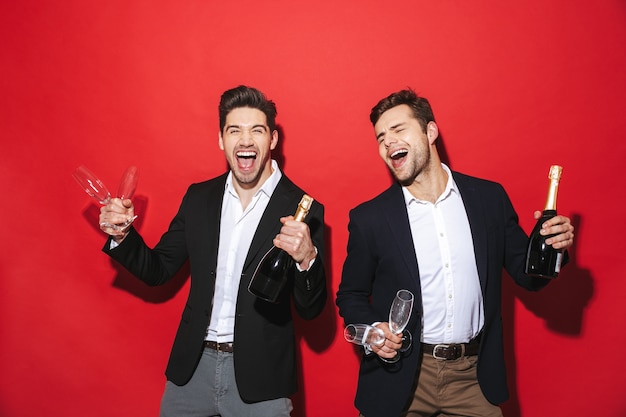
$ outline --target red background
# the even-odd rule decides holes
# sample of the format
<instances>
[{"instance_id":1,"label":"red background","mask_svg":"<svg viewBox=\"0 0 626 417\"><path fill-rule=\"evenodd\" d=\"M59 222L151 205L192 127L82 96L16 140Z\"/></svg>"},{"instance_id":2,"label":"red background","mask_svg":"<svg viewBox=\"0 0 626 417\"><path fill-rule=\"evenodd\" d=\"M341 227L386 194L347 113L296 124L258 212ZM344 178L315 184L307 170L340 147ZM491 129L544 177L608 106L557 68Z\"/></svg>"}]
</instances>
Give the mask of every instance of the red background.
<instances>
[{"instance_id":1,"label":"red background","mask_svg":"<svg viewBox=\"0 0 626 417\"><path fill-rule=\"evenodd\" d=\"M346 250L348 209L384 190L391 181L380 158L367 114L379 98L409 85L431 100L443 137L442 143L454 169L501 182L506 187L527 232L533 225L532 212L544 205L549 164L564 165L558 209L572 218L578 230L572 260L555 283L539 294L527 294L507 282L503 298L508 369L512 399L504 405L505 417L626 415L624 353L624 191L626 31L626 4L619 0L591 2L530 0L525 2L449 1L341 1L291 2L169 0L47 1L24 0L0 3L0 125L2 140L0 175L2 236L0 240L0 416L156 416L165 379L163 372L188 289L184 273L164 288L146 288L99 252L105 238L96 226L98 209L73 181L71 171L84 163L114 189L125 167L133 163L142 170L136 201L140 217L136 225L150 245L156 242L174 214L189 183L219 175L226 167L217 144L217 105L221 92L242 83L260 88L278 104L284 172L327 207L329 285L332 295L322 317L310 323L298 322L301 351L301 392L294 398L295 416L356 416L353 402L359 358L343 339L334 299Z\"/></svg>"}]
</instances>

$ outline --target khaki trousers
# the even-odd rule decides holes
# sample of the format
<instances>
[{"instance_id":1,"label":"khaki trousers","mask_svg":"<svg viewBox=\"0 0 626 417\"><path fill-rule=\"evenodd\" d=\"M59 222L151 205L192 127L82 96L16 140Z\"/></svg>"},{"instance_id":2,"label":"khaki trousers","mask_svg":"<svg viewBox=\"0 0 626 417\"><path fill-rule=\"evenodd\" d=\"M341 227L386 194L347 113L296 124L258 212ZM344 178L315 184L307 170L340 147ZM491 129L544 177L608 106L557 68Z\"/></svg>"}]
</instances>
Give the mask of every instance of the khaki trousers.
<instances>
[{"instance_id":1,"label":"khaki trousers","mask_svg":"<svg viewBox=\"0 0 626 417\"><path fill-rule=\"evenodd\" d=\"M490 403L484 396L479 386L476 373L477 355L464 357L454 360L439 360L430 355L424 355L417 379L417 386L410 405L407 410L401 416L412 416L427 417L436 416L441 417L445 416L482 417L503 417L499 406Z\"/></svg>"}]
</instances>

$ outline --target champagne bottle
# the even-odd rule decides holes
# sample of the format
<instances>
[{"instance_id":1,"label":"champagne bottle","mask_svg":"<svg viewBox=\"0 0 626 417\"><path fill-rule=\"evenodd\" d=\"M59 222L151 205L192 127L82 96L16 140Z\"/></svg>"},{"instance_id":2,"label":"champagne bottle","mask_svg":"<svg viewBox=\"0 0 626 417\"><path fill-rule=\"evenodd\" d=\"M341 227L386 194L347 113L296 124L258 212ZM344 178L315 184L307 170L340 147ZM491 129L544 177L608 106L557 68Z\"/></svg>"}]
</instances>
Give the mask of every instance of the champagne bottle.
<instances>
[{"instance_id":1,"label":"champagne bottle","mask_svg":"<svg viewBox=\"0 0 626 417\"><path fill-rule=\"evenodd\" d=\"M274 246L263 256L253 275L248 287L249 292L258 297L269 302L276 303L280 295L288 280L288 276L294 265L294 260L288 253L281 249ZM303 221L310 209L314 200L309 196L305 194L301 200L294 216L294 220L299 221Z\"/></svg>"},{"instance_id":2,"label":"champagne bottle","mask_svg":"<svg viewBox=\"0 0 626 417\"><path fill-rule=\"evenodd\" d=\"M546 278L556 278L560 270L563 255L563 251L555 249L552 246L545 243L545 240L555 235L546 235L544 236L540 234L541 227L544 222L557 215L556 208L556 201L559 182L562 171L562 166L554 165L550 167L549 175L550 183L546 203L541 217L537 222L529 238L527 250L525 273L532 276Z\"/></svg>"}]
</instances>

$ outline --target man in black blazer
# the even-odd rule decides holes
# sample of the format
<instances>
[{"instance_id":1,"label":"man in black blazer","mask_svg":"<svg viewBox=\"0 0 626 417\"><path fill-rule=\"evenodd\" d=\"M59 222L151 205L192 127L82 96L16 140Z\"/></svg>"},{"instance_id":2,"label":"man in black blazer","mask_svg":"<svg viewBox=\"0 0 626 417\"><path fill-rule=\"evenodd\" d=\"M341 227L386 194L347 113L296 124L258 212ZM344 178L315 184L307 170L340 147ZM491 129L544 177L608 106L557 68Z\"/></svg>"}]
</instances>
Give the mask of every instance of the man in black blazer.
<instances>
[{"instance_id":1,"label":"man in black blazer","mask_svg":"<svg viewBox=\"0 0 626 417\"><path fill-rule=\"evenodd\" d=\"M224 92L219 105L220 123L219 144L229 164L230 171L212 180L190 185L170 226L153 249L149 248L134 228L109 227L133 218L134 210L131 200L115 199L101 210L100 226L110 237L103 250L148 285L160 285L172 278L185 262L190 261L191 287L174 342L166 372L167 382L161 405L161 416L289 416L292 407L289 398L296 390L296 355L291 310L291 299L296 312L305 319L315 318L324 307L326 296L324 257L324 207L314 201L305 222L295 221L293 216L304 192L282 174L270 155L279 140L275 124L276 106L259 91L245 85ZM272 244L284 250L295 260L288 285L275 304L254 297L247 288L255 268Z\"/></svg>"},{"instance_id":2,"label":"man in black blazer","mask_svg":"<svg viewBox=\"0 0 626 417\"><path fill-rule=\"evenodd\" d=\"M499 184L453 172L440 161L435 144L438 129L428 101L409 90L403 90L383 99L374 107L370 116L378 142L380 155L398 182L378 196L358 206L350 213L348 251L337 296L339 311L346 324L357 323L373 324L383 330L386 338L382 346L369 345L361 363L355 406L366 417L457 415L485 417L502 415L498 404L508 398L502 340L501 305L501 277L503 267L520 286L535 291L548 284L549 280L524 275L527 236L518 224L518 218L504 189ZM412 336L412 348L400 354L402 338L390 332L388 325L389 310L396 292L406 288L416 296L412 316L407 327ZM573 243L573 229L568 218L558 215L543 225L543 234L557 234L546 242L558 249L565 249ZM392 359L396 354L401 355L399 362L389 364L380 359Z\"/></svg>"}]
</instances>

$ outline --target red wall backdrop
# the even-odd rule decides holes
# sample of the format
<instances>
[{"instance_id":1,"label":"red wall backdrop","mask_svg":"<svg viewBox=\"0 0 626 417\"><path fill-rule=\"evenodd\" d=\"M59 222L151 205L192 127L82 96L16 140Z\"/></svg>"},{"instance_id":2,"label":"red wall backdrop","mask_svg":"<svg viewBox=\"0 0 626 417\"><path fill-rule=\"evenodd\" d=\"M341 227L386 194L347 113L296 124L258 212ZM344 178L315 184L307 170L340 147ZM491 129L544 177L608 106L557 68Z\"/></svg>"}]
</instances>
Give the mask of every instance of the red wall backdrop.
<instances>
[{"instance_id":1,"label":"red wall backdrop","mask_svg":"<svg viewBox=\"0 0 626 417\"><path fill-rule=\"evenodd\" d=\"M549 164L564 165L558 208L578 226L572 261L556 282L540 294L528 294L507 283L503 296L508 368L512 399L503 406L507 417L625 415L623 350L626 343L624 297L625 290L623 165L626 154L625 136L626 4L619 0L593 2L528 0L524 2L378 1L274 1L82 0L48 1L25 0L0 2L0 171L2 236L0 240L0 416L61 416L156 416L164 381L163 371L189 286L184 274L164 288L146 288L99 252L105 238L96 226L98 209L70 178L74 167L85 163L114 189L125 166L136 164L142 172L136 200L140 217L136 225L149 243L154 245L174 214L188 184L221 174L226 167L217 144L217 105L221 91L242 83L258 87L278 104L285 172L327 207L329 288L333 294L321 318L309 323L298 322L301 351L301 392L294 398L295 416L356 416L353 403L359 357L341 337L341 322L333 305L346 247L348 210L386 188L391 180L379 158L367 114L378 98L410 85L431 100L442 132L444 148L454 169L501 182L507 188L527 232L533 225L532 212L544 204Z\"/></svg>"}]
</instances>

